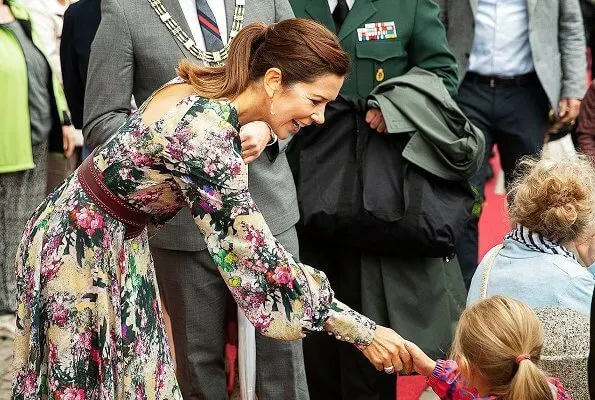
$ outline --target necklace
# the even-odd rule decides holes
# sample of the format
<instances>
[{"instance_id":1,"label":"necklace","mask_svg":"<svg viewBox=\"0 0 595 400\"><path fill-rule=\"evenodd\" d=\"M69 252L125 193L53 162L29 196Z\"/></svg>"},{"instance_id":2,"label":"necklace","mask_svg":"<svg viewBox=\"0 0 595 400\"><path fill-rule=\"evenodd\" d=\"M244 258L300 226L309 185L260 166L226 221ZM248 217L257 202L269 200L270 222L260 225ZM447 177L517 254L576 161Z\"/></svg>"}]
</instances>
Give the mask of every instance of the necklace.
<instances>
[{"instance_id":1,"label":"necklace","mask_svg":"<svg viewBox=\"0 0 595 400\"><path fill-rule=\"evenodd\" d=\"M212 65L222 65L228 55L231 43L241 29L243 24L245 9L245 0L236 0L233 20L228 42L221 50L214 52L210 52L199 49L192 38L184 32L177 22L175 21L167 11L160 0L148 0L151 6L173 36L195 57Z\"/></svg>"}]
</instances>

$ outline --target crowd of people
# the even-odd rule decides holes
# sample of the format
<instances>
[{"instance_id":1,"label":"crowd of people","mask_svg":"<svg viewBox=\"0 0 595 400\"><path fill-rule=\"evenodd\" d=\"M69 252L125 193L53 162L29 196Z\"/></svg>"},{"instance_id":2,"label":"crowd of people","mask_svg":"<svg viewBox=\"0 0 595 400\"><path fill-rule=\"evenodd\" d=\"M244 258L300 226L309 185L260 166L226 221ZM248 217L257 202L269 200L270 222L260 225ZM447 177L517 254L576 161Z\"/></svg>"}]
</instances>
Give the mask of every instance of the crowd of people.
<instances>
[{"instance_id":1,"label":"crowd of people","mask_svg":"<svg viewBox=\"0 0 595 400\"><path fill-rule=\"evenodd\" d=\"M255 399L396 399L398 373L427 376L428 396L450 399L587 399L595 394L595 376L589 376L590 327L595 275L595 90L586 78L595 36L595 2L587 0L407 0L0 0L0 335L14 338L12 399L229 399L225 354L226 328L238 310L256 328ZM481 256L478 250L478 225L495 147L503 170L510 230L500 244ZM550 156L563 137L572 143L563 156Z\"/></svg>"}]
</instances>

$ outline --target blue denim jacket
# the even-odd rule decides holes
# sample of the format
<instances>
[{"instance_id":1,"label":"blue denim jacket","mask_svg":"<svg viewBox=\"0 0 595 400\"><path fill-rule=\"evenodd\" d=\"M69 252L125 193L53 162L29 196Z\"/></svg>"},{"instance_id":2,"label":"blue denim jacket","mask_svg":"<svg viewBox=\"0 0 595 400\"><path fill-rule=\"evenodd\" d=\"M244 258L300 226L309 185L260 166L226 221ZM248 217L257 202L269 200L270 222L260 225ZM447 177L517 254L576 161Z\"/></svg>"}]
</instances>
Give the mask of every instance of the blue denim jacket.
<instances>
[{"instance_id":1,"label":"blue denim jacket","mask_svg":"<svg viewBox=\"0 0 595 400\"><path fill-rule=\"evenodd\" d=\"M583 267L571 256L560 254L552 254L539 252L507 236L503 243L503 247L495 257L489 276L487 286L487 298L496 294L508 296L524 302L533 308L554 306L572 309L590 316L590 306L595 284L595 263L588 268ZM480 299L483 272L492 253L498 249L494 248L487 253L478 267L473 277L467 300L467 307Z\"/></svg>"}]
</instances>

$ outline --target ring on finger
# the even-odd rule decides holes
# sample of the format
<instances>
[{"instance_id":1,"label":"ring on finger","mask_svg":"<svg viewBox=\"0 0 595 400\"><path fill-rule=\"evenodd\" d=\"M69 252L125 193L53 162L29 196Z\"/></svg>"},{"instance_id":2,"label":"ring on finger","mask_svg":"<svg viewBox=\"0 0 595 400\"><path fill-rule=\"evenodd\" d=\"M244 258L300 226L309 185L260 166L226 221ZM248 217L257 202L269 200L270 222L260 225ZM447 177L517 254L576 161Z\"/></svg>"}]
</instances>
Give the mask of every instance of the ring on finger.
<instances>
[{"instance_id":1,"label":"ring on finger","mask_svg":"<svg viewBox=\"0 0 595 400\"><path fill-rule=\"evenodd\" d=\"M388 374L392 374L395 370L394 366L392 365L388 367L384 367L384 372Z\"/></svg>"}]
</instances>

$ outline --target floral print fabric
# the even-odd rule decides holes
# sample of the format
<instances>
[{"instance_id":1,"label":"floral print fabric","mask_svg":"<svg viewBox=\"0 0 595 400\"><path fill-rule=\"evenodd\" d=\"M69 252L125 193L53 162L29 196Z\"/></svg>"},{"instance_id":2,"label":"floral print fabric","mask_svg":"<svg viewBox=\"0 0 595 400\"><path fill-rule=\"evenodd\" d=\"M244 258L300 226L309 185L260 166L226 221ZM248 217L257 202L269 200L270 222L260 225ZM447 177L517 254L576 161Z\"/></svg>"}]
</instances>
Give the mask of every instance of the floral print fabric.
<instances>
[{"instance_id":1,"label":"floral print fabric","mask_svg":"<svg viewBox=\"0 0 595 400\"><path fill-rule=\"evenodd\" d=\"M73 400L94 399L182 399L175 378L164 329L146 231L131 240L124 240L125 226L96 206L80 187L77 177L73 175L38 207L26 227L17 258L18 305L14 363L13 399L54 398ZM151 215L151 229L164 223L182 207L189 206L215 262L238 304L258 330L270 337L288 340L302 338L307 332L324 330L363 349L373 339L375 324L336 300L323 273L296 261L273 237L247 190L247 166L242 162L237 113L231 102L210 100L194 95L183 100L163 117L148 126L141 120L143 107L124 124L116 135L94 153L93 161L107 187L126 202Z\"/></svg>"}]
</instances>

